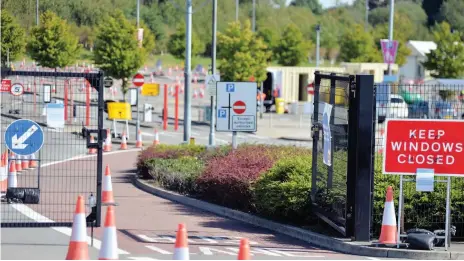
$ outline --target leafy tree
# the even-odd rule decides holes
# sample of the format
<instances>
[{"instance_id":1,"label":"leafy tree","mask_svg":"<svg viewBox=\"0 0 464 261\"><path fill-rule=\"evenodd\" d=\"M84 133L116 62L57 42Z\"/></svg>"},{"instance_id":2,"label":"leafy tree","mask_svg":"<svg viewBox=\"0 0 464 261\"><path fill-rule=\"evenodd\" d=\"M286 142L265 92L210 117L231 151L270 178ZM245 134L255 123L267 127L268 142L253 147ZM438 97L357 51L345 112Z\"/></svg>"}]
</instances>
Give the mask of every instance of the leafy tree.
<instances>
[{"instance_id":1,"label":"leafy tree","mask_svg":"<svg viewBox=\"0 0 464 261\"><path fill-rule=\"evenodd\" d=\"M242 26L240 22L234 22L230 23L227 29L224 33L218 33L218 46L221 46L218 50L219 66L219 70L221 73L221 79L228 81L248 81L251 76L254 76L257 82L265 81L266 77L266 73L267 61L271 54L267 47L261 38L256 36L251 30L251 24L249 20L246 20Z\"/></svg>"},{"instance_id":2,"label":"leafy tree","mask_svg":"<svg viewBox=\"0 0 464 261\"><path fill-rule=\"evenodd\" d=\"M154 53L155 49L155 36L148 27L142 20L140 23L140 28L144 29L143 34L143 39L142 44L146 55L149 55Z\"/></svg>"},{"instance_id":3,"label":"leafy tree","mask_svg":"<svg viewBox=\"0 0 464 261\"><path fill-rule=\"evenodd\" d=\"M346 62L378 62L380 58L379 56L379 52L376 47L371 32L364 32L364 26L360 24L356 24L352 30L346 30L342 36L340 40L340 60Z\"/></svg>"},{"instance_id":4,"label":"leafy tree","mask_svg":"<svg viewBox=\"0 0 464 261\"><path fill-rule=\"evenodd\" d=\"M95 64L104 71L106 75L122 80L122 90L125 96L129 86L130 77L135 74L145 61L144 50L138 47L138 44L136 36L136 27L126 19L121 11L117 10L112 16L106 16L104 20L99 26L95 44L94 57Z\"/></svg>"},{"instance_id":5,"label":"leafy tree","mask_svg":"<svg viewBox=\"0 0 464 261\"><path fill-rule=\"evenodd\" d=\"M185 23L181 23L177 28L176 32L170 36L168 44L168 50L170 54L179 59L185 59L186 43L186 28ZM196 56L204 51L204 47L194 32L192 32L192 56Z\"/></svg>"},{"instance_id":6,"label":"leafy tree","mask_svg":"<svg viewBox=\"0 0 464 261\"><path fill-rule=\"evenodd\" d=\"M438 78L461 78L464 74L464 43L461 41L462 35L459 31L451 32L450 24L444 22L434 27L433 33L434 40L437 45L437 49L433 50L427 54L427 60L423 64L426 69L432 71L431 76Z\"/></svg>"},{"instance_id":7,"label":"leafy tree","mask_svg":"<svg viewBox=\"0 0 464 261\"><path fill-rule=\"evenodd\" d=\"M414 32L414 26L406 15L402 14L399 14L394 17L394 24L393 39L398 41L399 44L396 59L396 63L400 66L404 65L407 61L407 57L410 55L411 51L406 45L408 40ZM375 44L380 51L381 49L380 39L388 39L389 31L389 23L384 23L384 24L377 26L375 30ZM384 60L379 52L380 60Z\"/></svg>"},{"instance_id":8,"label":"leafy tree","mask_svg":"<svg viewBox=\"0 0 464 261\"><path fill-rule=\"evenodd\" d=\"M261 37L264 42L268 47L268 49L274 51L278 43L279 39L278 40L279 37L275 31L276 30L268 29L270 28L265 28L258 31L257 34L258 37ZM272 55L268 57L268 62L271 62L275 57L272 56Z\"/></svg>"},{"instance_id":9,"label":"leafy tree","mask_svg":"<svg viewBox=\"0 0 464 261\"><path fill-rule=\"evenodd\" d=\"M60 18L54 13L50 11L47 11L40 16L40 23L38 27L34 27L30 35L30 40L27 48L31 58L38 62L39 65L51 68L57 68L66 66L74 63L79 53L80 47L78 43L78 38L71 32L70 27L66 22L66 21Z\"/></svg>"},{"instance_id":10,"label":"leafy tree","mask_svg":"<svg viewBox=\"0 0 464 261\"><path fill-rule=\"evenodd\" d=\"M6 65L8 58L11 62L17 59L24 53L26 44L25 37L25 33L23 29L19 25L9 12L3 9L1 11L1 57L2 65Z\"/></svg>"},{"instance_id":11,"label":"leafy tree","mask_svg":"<svg viewBox=\"0 0 464 261\"><path fill-rule=\"evenodd\" d=\"M440 12L440 17L450 24L451 28L452 28L459 31L464 32L464 1L460 0L446 0L441 7Z\"/></svg>"},{"instance_id":12,"label":"leafy tree","mask_svg":"<svg viewBox=\"0 0 464 261\"><path fill-rule=\"evenodd\" d=\"M293 0L290 5L304 7L310 8L313 13L316 14L321 14L323 10L322 6L319 1L320 0Z\"/></svg>"},{"instance_id":13,"label":"leafy tree","mask_svg":"<svg viewBox=\"0 0 464 261\"><path fill-rule=\"evenodd\" d=\"M305 41L301 32L295 25L289 24L286 28L280 40L278 45L276 46L275 53L279 64L286 66L296 66L307 59L309 53L310 45Z\"/></svg>"}]
</instances>

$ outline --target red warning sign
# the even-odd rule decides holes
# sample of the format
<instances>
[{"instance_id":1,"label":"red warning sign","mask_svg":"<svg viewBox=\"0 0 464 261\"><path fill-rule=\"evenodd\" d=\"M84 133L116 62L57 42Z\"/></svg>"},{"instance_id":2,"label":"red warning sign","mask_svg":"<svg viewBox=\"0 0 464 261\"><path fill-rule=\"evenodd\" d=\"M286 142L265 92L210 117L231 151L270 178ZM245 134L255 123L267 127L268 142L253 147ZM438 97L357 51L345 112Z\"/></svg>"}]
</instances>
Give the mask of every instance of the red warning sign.
<instances>
[{"instance_id":1,"label":"red warning sign","mask_svg":"<svg viewBox=\"0 0 464 261\"><path fill-rule=\"evenodd\" d=\"M11 79L2 79L1 84L1 88L0 92L10 92L11 86Z\"/></svg>"},{"instance_id":2,"label":"red warning sign","mask_svg":"<svg viewBox=\"0 0 464 261\"><path fill-rule=\"evenodd\" d=\"M393 119L386 122L385 143L385 153L383 161L383 172L387 174L416 174L417 168L423 168L434 169L435 175L447 175L460 176L464 175L464 121L442 120L409 120Z\"/></svg>"},{"instance_id":3,"label":"red warning sign","mask_svg":"<svg viewBox=\"0 0 464 261\"><path fill-rule=\"evenodd\" d=\"M238 100L240 101L236 101L233 105L233 111L237 114L241 114L245 112L246 110L246 104L242 101Z\"/></svg>"}]
</instances>

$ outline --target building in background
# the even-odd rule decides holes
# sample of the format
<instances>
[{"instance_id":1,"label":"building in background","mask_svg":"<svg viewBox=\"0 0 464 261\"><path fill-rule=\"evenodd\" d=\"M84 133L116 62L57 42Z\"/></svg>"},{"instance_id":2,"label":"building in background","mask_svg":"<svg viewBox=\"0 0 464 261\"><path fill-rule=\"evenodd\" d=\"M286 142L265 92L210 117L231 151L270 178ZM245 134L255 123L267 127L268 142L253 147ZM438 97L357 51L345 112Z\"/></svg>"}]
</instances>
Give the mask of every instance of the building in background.
<instances>
[{"instance_id":1,"label":"building in background","mask_svg":"<svg viewBox=\"0 0 464 261\"><path fill-rule=\"evenodd\" d=\"M422 63L427 59L426 54L430 53L430 51L434 50L438 47L434 42L430 41L407 41L407 47L411 50L411 54L407 58L406 62L400 69L400 77L402 82L409 82L414 83L419 82L430 79L430 72L423 67Z\"/></svg>"}]
</instances>

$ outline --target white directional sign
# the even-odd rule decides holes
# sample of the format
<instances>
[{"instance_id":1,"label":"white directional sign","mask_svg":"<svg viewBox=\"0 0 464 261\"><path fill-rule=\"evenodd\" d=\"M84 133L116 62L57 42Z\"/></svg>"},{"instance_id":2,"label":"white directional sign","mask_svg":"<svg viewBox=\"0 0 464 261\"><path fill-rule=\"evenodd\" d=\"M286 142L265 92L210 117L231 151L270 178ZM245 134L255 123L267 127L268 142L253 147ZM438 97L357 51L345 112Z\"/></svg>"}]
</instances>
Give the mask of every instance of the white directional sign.
<instances>
[{"instance_id":1,"label":"white directional sign","mask_svg":"<svg viewBox=\"0 0 464 261\"><path fill-rule=\"evenodd\" d=\"M257 82L217 82L217 95L216 99L217 103L216 122L216 130L227 132L233 131L248 132L256 132L257 101Z\"/></svg>"},{"instance_id":2,"label":"white directional sign","mask_svg":"<svg viewBox=\"0 0 464 261\"><path fill-rule=\"evenodd\" d=\"M211 96L215 96L216 94L216 83L220 81L220 75L216 74L214 75L207 75L205 79L205 81L207 85L207 90L209 95Z\"/></svg>"},{"instance_id":3,"label":"white directional sign","mask_svg":"<svg viewBox=\"0 0 464 261\"><path fill-rule=\"evenodd\" d=\"M32 154L38 151L42 146L44 142L44 134L42 129L36 122L29 120L24 119L20 119L13 122L6 128L4 139L7 147L16 154L24 156Z\"/></svg>"}]
</instances>

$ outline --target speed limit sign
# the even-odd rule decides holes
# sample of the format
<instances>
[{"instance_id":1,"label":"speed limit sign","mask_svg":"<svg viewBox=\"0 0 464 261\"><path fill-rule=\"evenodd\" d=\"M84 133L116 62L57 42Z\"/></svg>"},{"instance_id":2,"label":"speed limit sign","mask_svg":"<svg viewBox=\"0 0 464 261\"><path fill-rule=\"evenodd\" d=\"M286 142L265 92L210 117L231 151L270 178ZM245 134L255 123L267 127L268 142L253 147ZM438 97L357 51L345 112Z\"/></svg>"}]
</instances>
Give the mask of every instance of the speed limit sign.
<instances>
[{"instance_id":1,"label":"speed limit sign","mask_svg":"<svg viewBox=\"0 0 464 261\"><path fill-rule=\"evenodd\" d=\"M11 88L10 91L11 94L15 96L19 96L23 94L24 90L24 86L22 84L18 83L14 83Z\"/></svg>"}]
</instances>

